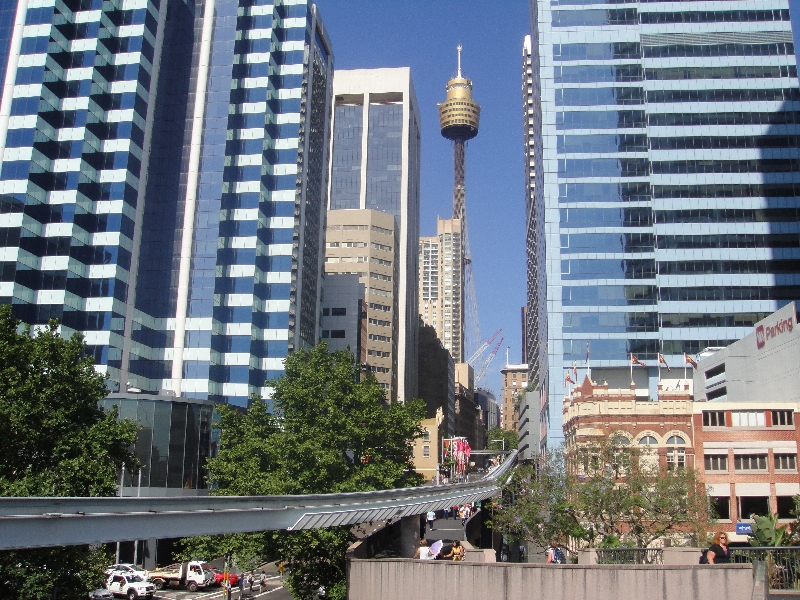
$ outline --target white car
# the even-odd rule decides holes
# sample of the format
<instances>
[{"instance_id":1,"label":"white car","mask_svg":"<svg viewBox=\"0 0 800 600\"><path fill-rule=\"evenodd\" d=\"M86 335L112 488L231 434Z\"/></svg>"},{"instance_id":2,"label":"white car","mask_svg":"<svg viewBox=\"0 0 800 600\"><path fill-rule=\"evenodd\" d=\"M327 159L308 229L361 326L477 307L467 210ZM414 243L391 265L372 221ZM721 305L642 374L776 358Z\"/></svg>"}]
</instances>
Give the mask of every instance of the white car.
<instances>
[{"instance_id":1,"label":"white car","mask_svg":"<svg viewBox=\"0 0 800 600\"><path fill-rule=\"evenodd\" d=\"M105 576L110 576L114 573L120 573L126 575L137 575L145 580L149 580L149 572L135 565L128 563L121 563L119 564L115 564L110 566L105 569Z\"/></svg>"},{"instance_id":2,"label":"white car","mask_svg":"<svg viewBox=\"0 0 800 600\"><path fill-rule=\"evenodd\" d=\"M132 574L113 573L109 578L105 587L116 596L125 596L130 600L134 600L138 598L145 598L149 600L153 597L155 590L155 586L151 583L146 581L138 575Z\"/></svg>"}]
</instances>

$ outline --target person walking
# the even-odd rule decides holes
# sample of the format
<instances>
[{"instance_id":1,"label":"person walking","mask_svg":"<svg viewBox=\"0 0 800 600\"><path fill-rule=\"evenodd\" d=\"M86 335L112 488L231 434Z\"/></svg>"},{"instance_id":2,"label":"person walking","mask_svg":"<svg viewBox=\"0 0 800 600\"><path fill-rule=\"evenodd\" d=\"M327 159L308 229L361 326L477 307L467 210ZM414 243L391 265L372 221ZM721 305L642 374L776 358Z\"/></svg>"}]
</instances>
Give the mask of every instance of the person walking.
<instances>
[{"instance_id":1,"label":"person walking","mask_svg":"<svg viewBox=\"0 0 800 600\"><path fill-rule=\"evenodd\" d=\"M225 592L226 600L230 600L232 595L232 587L230 579L230 576L228 575L225 580Z\"/></svg>"},{"instance_id":2,"label":"person walking","mask_svg":"<svg viewBox=\"0 0 800 600\"><path fill-rule=\"evenodd\" d=\"M436 517L435 511L432 510L427 512L427 518L428 528L431 532L434 528L433 524Z\"/></svg>"},{"instance_id":3,"label":"person walking","mask_svg":"<svg viewBox=\"0 0 800 600\"><path fill-rule=\"evenodd\" d=\"M242 572L239 577L238 584L239 589L240 593L240 598L244 597L245 587L245 581L246 575Z\"/></svg>"},{"instance_id":4,"label":"person walking","mask_svg":"<svg viewBox=\"0 0 800 600\"><path fill-rule=\"evenodd\" d=\"M252 594L253 590L254 581L255 577L254 576L254 572L251 571L248 577L249 593Z\"/></svg>"},{"instance_id":5,"label":"person walking","mask_svg":"<svg viewBox=\"0 0 800 600\"><path fill-rule=\"evenodd\" d=\"M260 575L259 586L259 591L263 591L265 589L266 585L266 575L263 569Z\"/></svg>"},{"instance_id":6,"label":"person walking","mask_svg":"<svg viewBox=\"0 0 800 600\"><path fill-rule=\"evenodd\" d=\"M708 564L725 564L730 563L730 560L728 544L728 537L726 533L722 532L717 532L712 539L712 544L707 553Z\"/></svg>"}]
</instances>

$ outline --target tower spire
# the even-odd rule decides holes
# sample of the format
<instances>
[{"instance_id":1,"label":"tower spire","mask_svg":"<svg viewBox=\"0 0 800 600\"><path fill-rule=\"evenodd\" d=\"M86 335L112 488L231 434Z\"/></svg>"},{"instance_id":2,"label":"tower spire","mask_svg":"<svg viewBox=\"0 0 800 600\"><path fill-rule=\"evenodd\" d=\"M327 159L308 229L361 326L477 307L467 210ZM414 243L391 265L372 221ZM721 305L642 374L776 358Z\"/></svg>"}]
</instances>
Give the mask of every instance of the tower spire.
<instances>
[{"instance_id":1,"label":"tower spire","mask_svg":"<svg viewBox=\"0 0 800 600\"><path fill-rule=\"evenodd\" d=\"M458 58L458 66L457 77L461 78L461 55L462 47L460 44L457 46Z\"/></svg>"}]
</instances>

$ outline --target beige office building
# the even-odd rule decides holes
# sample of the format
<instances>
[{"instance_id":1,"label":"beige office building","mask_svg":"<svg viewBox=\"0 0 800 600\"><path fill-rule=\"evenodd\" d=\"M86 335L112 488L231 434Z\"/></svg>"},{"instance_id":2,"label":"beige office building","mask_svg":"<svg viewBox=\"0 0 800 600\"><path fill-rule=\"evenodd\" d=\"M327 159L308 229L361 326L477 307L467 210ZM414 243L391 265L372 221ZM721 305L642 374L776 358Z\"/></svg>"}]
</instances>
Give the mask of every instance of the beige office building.
<instances>
[{"instance_id":1,"label":"beige office building","mask_svg":"<svg viewBox=\"0 0 800 600\"><path fill-rule=\"evenodd\" d=\"M437 335L456 363L464 362L463 288L462 284L461 251L461 223L459 219L437 219L437 236L421 237L419 241L419 276L420 284L419 311L424 322L436 329Z\"/></svg>"},{"instance_id":2,"label":"beige office building","mask_svg":"<svg viewBox=\"0 0 800 600\"><path fill-rule=\"evenodd\" d=\"M326 272L359 272L366 287L367 325L367 363L392 399L403 401L417 396L418 312L418 256L420 187L420 121L417 102L409 68L335 71L333 88L334 97L326 259ZM329 246L335 243L362 244L367 246ZM364 263L341 263L344 259L369 261Z\"/></svg>"},{"instance_id":3,"label":"beige office building","mask_svg":"<svg viewBox=\"0 0 800 600\"><path fill-rule=\"evenodd\" d=\"M528 364L507 364L501 370L501 428L511 431L518 431L519 409L520 396L526 390L528 383Z\"/></svg>"}]
</instances>

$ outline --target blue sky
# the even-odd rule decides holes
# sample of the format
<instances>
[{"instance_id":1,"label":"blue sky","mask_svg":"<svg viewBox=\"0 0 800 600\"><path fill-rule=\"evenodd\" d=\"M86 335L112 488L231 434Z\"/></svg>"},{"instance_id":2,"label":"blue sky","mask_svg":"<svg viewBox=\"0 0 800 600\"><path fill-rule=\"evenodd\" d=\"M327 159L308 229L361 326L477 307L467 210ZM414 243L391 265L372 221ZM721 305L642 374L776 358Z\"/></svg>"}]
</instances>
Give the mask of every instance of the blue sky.
<instances>
[{"instance_id":1,"label":"blue sky","mask_svg":"<svg viewBox=\"0 0 800 600\"><path fill-rule=\"evenodd\" d=\"M468 221L482 337L487 337L502 327L505 341L489 372L487 384L499 397L500 385L499 367L504 364L507 346L512 364L521 361L521 336L520 309L525 303L525 226L521 73L522 40L529 31L527 0L495 0L491 2L472 0L316 0L332 41L336 69L410 66L422 119L421 206L421 235L434 235L437 216L450 219L452 212L453 165L451 144L439 133L436 103L445 100L445 82L456 73L456 45L463 44L462 73L474 81L473 97L482 107L479 136L468 143L466 176Z\"/></svg>"},{"instance_id":2,"label":"blue sky","mask_svg":"<svg viewBox=\"0 0 800 600\"><path fill-rule=\"evenodd\" d=\"M473 97L482 107L479 136L468 143L466 176L467 210L481 330L484 339L502 327L506 342L490 368L487 384L499 397L500 385L499 368L505 363L507 346L511 364L521 360L521 336L520 307L526 303L525 226L521 73L522 40L529 31L528 0L315 0L332 40L336 69L411 66L422 122L421 235L435 235L436 217L450 218L452 211L452 152L450 143L439 135L436 104L445 98L444 84L456 71L456 45L463 44L462 73L474 81ZM800 28L800 0L790 0L797 47Z\"/></svg>"}]
</instances>

